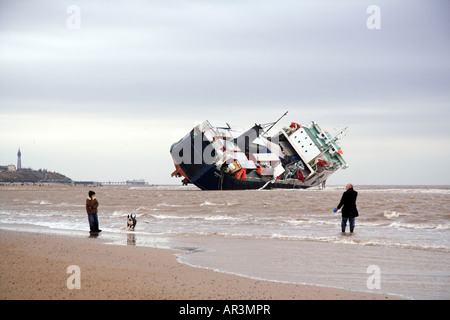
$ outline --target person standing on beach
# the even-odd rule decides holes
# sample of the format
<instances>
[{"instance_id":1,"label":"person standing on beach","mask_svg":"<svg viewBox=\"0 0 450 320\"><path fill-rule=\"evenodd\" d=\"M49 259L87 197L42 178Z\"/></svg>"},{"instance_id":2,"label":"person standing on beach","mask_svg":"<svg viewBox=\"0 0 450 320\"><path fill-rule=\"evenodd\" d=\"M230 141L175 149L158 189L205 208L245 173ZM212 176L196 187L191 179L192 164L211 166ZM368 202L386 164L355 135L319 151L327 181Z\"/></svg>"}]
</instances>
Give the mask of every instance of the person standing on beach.
<instances>
[{"instance_id":1,"label":"person standing on beach","mask_svg":"<svg viewBox=\"0 0 450 320\"><path fill-rule=\"evenodd\" d=\"M336 212L342 207L342 218L341 227L342 233L345 233L347 222L348 219L350 223L350 232L353 233L355 224L355 219L359 214L356 205L356 201L358 193L353 189L353 185L349 182L346 186L346 191L344 192L338 205L333 211Z\"/></svg>"},{"instance_id":2,"label":"person standing on beach","mask_svg":"<svg viewBox=\"0 0 450 320\"><path fill-rule=\"evenodd\" d=\"M93 191L89 191L89 196L86 200L86 210L88 215L88 219L90 227L90 232L100 232L103 231L99 229L98 214L98 209L99 203L97 199L95 197L95 192Z\"/></svg>"}]
</instances>

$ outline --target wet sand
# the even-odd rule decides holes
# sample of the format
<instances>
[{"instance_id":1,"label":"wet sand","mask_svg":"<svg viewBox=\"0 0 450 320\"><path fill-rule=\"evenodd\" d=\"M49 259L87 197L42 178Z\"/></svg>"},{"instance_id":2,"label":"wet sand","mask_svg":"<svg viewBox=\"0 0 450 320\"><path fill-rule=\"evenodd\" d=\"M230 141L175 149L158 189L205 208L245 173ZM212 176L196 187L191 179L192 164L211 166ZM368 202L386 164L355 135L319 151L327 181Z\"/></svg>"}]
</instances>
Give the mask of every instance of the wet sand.
<instances>
[{"instance_id":1,"label":"wet sand","mask_svg":"<svg viewBox=\"0 0 450 320\"><path fill-rule=\"evenodd\" d=\"M178 263L173 250L133 246L123 246L106 244L99 238L80 237L0 230L0 300L15 299L59 299L108 299L201 300L234 300L238 299L259 300L323 299L332 300L354 299L363 300L381 299L379 300L396 299L399 297L350 291L325 287L279 283L256 280L194 267ZM80 267L80 289L68 289L67 279L75 274L67 273L67 268L72 265Z\"/></svg>"}]
</instances>

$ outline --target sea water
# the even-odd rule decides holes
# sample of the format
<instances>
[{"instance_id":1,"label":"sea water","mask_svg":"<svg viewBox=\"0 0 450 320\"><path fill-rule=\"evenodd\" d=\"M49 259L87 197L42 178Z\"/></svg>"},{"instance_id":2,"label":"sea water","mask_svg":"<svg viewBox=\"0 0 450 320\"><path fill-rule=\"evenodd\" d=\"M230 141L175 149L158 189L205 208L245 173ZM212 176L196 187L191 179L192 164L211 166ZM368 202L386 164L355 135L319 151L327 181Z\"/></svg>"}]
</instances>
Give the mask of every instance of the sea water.
<instances>
[{"instance_id":1,"label":"sea water","mask_svg":"<svg viewBox=\"0 0 450 320\"><path fill-rule=\"evenodd\" d=\"M362 186L354 188L359 192L357 204L360 215L357 219L354 234L340 232L341 216L331 210L337 206L344 189L340 187L329 187L325 189L287 190L201 191L194 187L168 186L107 186L94 188L100 205L99 212L100 227L103 231L101 237L114 239L114 243L183 249L178 256L179 261L190 265L260 279L291 283L300 283L335 287L353 290L395 294L415 299L446 299L450 298L450 192L450 186ZM6 229L24 229L36 226L51 232L69 231L83 234L89 230L85 209L85 200L90 187L53 185L47 186L13 186L0 186L0 226ZM137 226L134 232L126 230L126 220L128 213L137 215ZM373 287L369 282L376 275L381 285ZM379 270L374 275L371 270Z\"/></svg>"}]
</instances>

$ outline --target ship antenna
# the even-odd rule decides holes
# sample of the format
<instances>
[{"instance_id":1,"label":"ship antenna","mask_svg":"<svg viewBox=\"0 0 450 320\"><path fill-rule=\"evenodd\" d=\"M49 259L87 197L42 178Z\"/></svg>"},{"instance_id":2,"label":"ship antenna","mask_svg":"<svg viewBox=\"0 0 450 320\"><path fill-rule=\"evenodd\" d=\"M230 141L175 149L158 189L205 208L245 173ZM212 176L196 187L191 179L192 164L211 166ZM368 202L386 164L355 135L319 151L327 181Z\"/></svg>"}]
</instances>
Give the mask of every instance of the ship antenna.
<instances>
[{"instance_id":1,"label":"ship antenna","mask_svg":"<svg viewBox=\"0 0 450 320\"><path fill-rule=\"evenodd\" d=\"M261 127L263 127L271 124L271 126L264 132L268 133L282 118L287 115L288 111L286 111L279 119L272 123L269 123L261 125Z\"/></svg>"}]
</instances>

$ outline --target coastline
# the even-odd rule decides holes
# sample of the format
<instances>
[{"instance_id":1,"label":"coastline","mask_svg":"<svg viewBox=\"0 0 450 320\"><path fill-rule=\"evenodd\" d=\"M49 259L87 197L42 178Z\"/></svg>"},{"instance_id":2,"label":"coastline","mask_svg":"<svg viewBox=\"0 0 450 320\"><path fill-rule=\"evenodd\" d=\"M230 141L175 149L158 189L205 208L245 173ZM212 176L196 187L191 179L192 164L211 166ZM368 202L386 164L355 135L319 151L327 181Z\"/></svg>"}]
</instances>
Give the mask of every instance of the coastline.
<instances>
[{"instance_id":1,"label":"coastline","mask_svg":"<svg viewBox=\"0 0 450 320\"><path fill-rule=\"evenodd\" d=\"M281 283L252 279L190 266L178 262L176 255L182 251L141 246L126 246L107 243L100 237L95 238L34 232L13 231L0 229L0 250L2 258L0 264L0 300L142 300L273 300L396 300L401 298L394 296L308 285ZM80 271L80 289L68 289L67 282L71 274L67 272L67 267L77 265Z\"/></svg>"}]
</instances>

